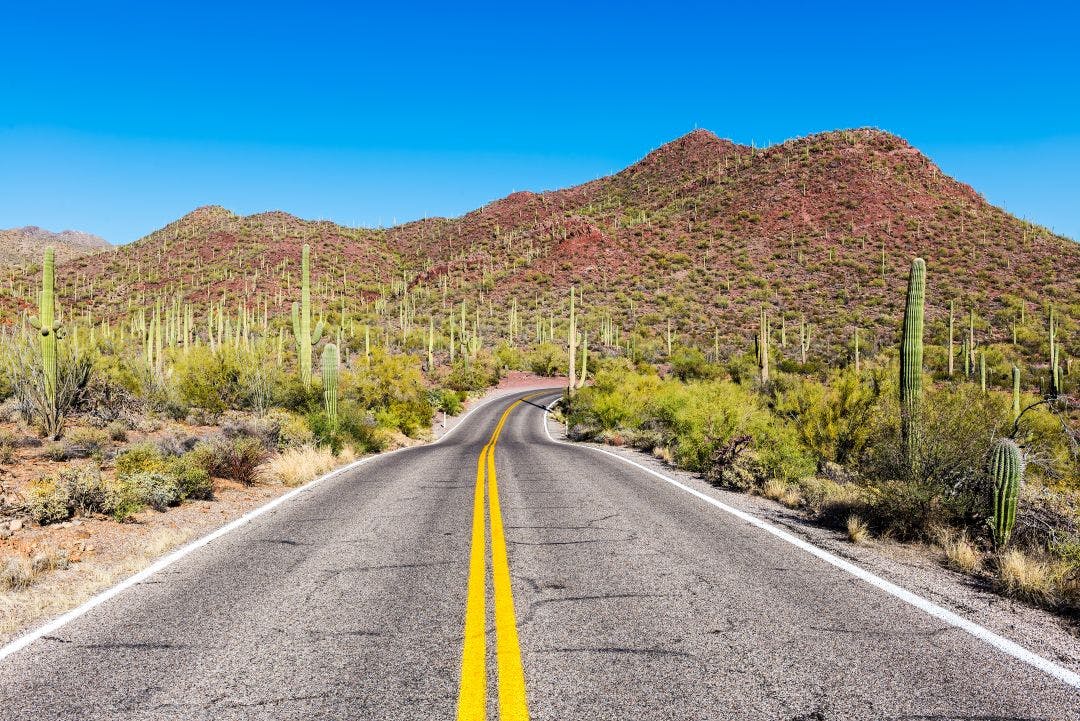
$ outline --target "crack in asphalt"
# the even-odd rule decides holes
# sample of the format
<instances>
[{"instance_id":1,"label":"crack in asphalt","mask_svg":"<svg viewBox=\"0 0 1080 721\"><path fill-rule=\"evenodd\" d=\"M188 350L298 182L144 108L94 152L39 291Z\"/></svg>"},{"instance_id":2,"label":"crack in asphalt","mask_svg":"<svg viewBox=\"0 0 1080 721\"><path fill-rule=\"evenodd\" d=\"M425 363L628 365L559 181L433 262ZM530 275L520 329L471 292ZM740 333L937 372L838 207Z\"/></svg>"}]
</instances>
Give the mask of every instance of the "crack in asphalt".
<instances>
[{"instance_id":1,"label":"crack in asphalt","mask_svg":"<svg viewBox=\"0 0 1080 721\"><path fill-rule=\"evenodd\" d=\"M537 649L534 653L591 653L624 654L690 658L697 660L699 657L691 653L660 648L641 648L612 646L608 647L602 646L582 646L580 647L557 647Z\"/></svg>"}]
</instances>

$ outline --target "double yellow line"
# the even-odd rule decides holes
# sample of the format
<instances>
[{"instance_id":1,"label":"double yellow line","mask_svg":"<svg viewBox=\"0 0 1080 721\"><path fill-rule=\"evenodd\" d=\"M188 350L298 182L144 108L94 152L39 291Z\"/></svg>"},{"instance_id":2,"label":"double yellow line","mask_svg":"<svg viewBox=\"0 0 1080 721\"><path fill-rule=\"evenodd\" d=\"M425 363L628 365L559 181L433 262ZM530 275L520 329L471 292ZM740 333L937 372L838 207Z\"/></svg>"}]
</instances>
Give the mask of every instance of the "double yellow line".
<instances>
[{"instance_id":1,"label":"double yellow line","mask_svg":"<svg viewBox=\"0 0 1080 721\"><path fill-rule=\"evenodd\" d=\"M529 716L526 698L524 674L515 616L503 523L499 499L495 462L495 446L511 412L524 401L543 393L536 393L517 400L504 411L492 435L479 456L473 505L470 561L457 717L458 721L483 721L486 717L486 586L485 473L490 510L490 525L493 587L494 591L499 717L502 721L527 721Z\"/></svg>"}]
</instances>

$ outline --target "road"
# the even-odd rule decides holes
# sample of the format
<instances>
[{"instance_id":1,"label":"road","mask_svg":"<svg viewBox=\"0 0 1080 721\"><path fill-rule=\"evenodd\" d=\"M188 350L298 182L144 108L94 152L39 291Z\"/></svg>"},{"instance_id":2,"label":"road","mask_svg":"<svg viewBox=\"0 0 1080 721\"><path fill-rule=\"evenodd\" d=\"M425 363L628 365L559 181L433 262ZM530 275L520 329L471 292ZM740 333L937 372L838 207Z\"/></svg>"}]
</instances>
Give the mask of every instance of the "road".
<instances>
[{"instance_id":1,"label":"road","mask_svg":"<svg viewBox=\"0 0 1080 721\"><path fill-rule=\"evenodd\" d=\"M549 439L542 425L542 406L556 397L550 391L523 402L505 398L480 407L442 442L381 456L312 488L193 553L0 663L0 719L550 719L559 721L617 719L1080 719L1080 693L1046 674L777 538L613 457Z\"/></svg>"}]
</instances>

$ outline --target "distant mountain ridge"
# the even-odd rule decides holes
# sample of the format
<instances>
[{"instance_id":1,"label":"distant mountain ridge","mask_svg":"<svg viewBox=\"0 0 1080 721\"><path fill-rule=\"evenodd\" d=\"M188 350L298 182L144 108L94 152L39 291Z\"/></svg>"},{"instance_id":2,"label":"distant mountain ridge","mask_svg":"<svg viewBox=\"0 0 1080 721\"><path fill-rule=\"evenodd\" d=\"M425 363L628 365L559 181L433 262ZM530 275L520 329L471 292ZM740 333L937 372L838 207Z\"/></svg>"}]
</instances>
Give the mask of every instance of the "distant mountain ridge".
<instances>
[{"instance_id":1,"label":"distant mountain ridge","mask_svg":"<svg viewBox=\"0 0 1080 721\"><path fill-rule=\"evenodd\" d=\"M19 228L0 230L0 264L21 265L39 260L43 249L49 246L54 246L59 261L64 261L113 248L109 242L94 234L73 230L64 230L56 233L37 226L30 225Z\"/></svg>"}]
</instances>

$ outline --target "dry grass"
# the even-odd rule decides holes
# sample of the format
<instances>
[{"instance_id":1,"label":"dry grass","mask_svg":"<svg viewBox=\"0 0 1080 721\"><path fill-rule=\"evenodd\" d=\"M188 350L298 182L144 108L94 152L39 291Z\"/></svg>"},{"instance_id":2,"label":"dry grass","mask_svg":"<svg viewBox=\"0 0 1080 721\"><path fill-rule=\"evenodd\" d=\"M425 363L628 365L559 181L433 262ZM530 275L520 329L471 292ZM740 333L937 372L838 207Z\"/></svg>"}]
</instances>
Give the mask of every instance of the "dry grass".
<instances>
[{"instance_id":1,"label":"dry grass","mask_svg":"<svg viewBox=\"0 0 1080 721\"><path fill-rule=\"evenodd\" d=\"M997 570L999 582L1008 594L1027 600L1045 604L1053 603L1057 595L1057 588L1062 575L1061 570L1044 560L1029 555L1018 549L1004 551L997 559Z\"/></svg>"},{"instance_id":2,"label":"dry grass","mask_svg":"<svg viewBox=\"0 0 1080 721\"><path fill-rule=\"evenodd\" d=\"M958 535L950 531L939 533L939 542L942 547L948 565L956 570L969 574L978 572L981 568L982 562L982 557L979 551L970 541L965 532Z\"/></svg>"},{"instance_id":3,"label":"dry grass","mask_svg":"<svg viewBox=\"0 0 1080 721\"><path fill-rule=\"evenodd\" d=\"M869 528L866 522L856 515L851 515L847 517L846 526L846 530L850 541L855 544L861 544L866 542L870 538Z\"/></svg>"},{"instance_id":4,"label":"dry grass","mask_svg":"<svg viewBox=\"0 0 1080 721\"><path fill-rule=\"evenodd\" d=\"M347 446L336 457L328 448L306 445L300 447L286 450L266 463L261 467L259 477L263 482L278 483L291 487L302 485L356 459L354 451Z\"/></svg>"},{"instance_id":5,"label":"dry grass","mask_svg":"<svg viewBox=\"0 0 1080 721\"><path fill-rule=\"evenodd\" d=\"M762 495L769 499L777 501L789 508L796 508L800 506L803 499L799 489L795 486L778 479L769 479L762 489Z\"/></svg>"},{"instance_id":6,"label":"dry grass","mask_svg":"<svg viewBox=\"0 0 1080 721\"><path fill-rule=\"evenodd\" d=\"M670 448L662 446L656 446L652 452L655 457L662 460L667 463L673 465L673 454Z\"/></svg>"},{"instance_id":7,"label":"dry grass","mask_svg":"<svg viewBox=\"0 0 1080 721\"><path fill-rule=\"evenodd\" d=\"M193 534L192 530L161 529L150 536L142 545L138 554L123 559L114 564L105 564L101 562L85 562L72 565L62 573L44 575L38 583L36 577L31 579L31 584L0 594L0 640L7 639L32 624L67 611L84 602L100 591L141 570L162 555L190 539ZM26 563L32 574L36 559Z\"/></svg>"}]
</instances>

